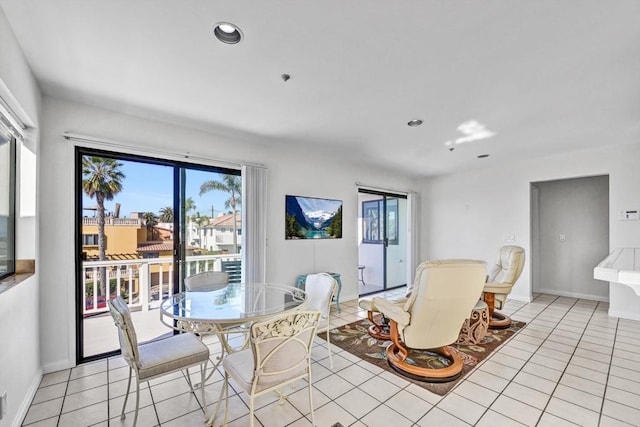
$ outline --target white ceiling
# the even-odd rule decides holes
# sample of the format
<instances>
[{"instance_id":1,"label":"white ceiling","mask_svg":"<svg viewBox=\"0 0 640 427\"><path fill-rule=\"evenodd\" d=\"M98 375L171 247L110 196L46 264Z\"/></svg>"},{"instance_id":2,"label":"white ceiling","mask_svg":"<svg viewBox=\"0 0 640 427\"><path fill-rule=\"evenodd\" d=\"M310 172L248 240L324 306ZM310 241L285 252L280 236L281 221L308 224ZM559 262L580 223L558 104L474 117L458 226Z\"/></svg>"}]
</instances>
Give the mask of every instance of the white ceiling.
<instances>
[{"instance_id":1,"label":"white ceiling","mask_svg":"<svg viewBox=\"0 0 640 427\"><path fill-rule=\"evenodd\" d=\"M434 175L602 145L640 141L640 0L485 0L430 0L408 1L368 0L249 0L245 1L157 0L0 0L1 5L45 94L226 133L238 133L299 146L312 146L346 158L417 175ZM497 134L489 139L461 144L452 153L444 143L463 136L456 127L474 118ZM246 38L238 45L225 45L212 37L212 25L221 21L232 22L241 28ZM405 123L414 118L425 120L423 126L411 128ZM293 76L286 84L279 76L284 72ZM492 155L487 160L475 158L484 152Z\"/></svg>"}]
</instances>

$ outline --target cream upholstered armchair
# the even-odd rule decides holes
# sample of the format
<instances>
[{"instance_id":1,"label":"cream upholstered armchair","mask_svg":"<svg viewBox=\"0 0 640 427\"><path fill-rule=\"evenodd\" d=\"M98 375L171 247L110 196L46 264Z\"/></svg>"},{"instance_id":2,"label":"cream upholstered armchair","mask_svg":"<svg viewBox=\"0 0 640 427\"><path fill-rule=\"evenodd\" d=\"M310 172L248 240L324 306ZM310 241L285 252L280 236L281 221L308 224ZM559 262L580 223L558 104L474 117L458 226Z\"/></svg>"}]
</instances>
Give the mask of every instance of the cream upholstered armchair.
<instances>
[{"instance_id":1,"label":"cream upholstered armchair","mask_svg":"<svg viewBox=\"0 0 640 427\"><path fill-rule=\"evenodd\" d=\"M372 325L369 327L368 332L372 337L382 340L390 340L390 335L388 322L385 316L383 314L381 320L376 320L375 313L379 313L380 311L374 303L372 298L363 298L359 300L358 305L361 309L367 310L367 316ZM412 290L421 279L422 274L428 263L426 260L417 267L415 275L414 282L407 285L407 291L405 296L387 301L395 304L404 304L410 297Z\"/></svg>"},{"instance_id":2,"label":"cream upholstered armchair","mask_svg":"<svg viewBox=\"0 0 640 427\"><path fill-rule=\"evenodd\" d=\"M373 302L383 315L389 319L392 344L388 346L386 352L388 362L393 368L410 377L433 382L449 381L458 377L462 370L463 362L459 354L447 347L457 341L463 323L469 316L472 309L481 296L486 277L486 265L485 261L469 260L437 260L423 263L425 268L415 286L409 299L403 304L396 304L381 298L374 297ZM450 360L448 366L441 368L434 368L407 363L410 349L430 350Z\"/></svg>"},{"instance_id":3,"label":"cream upholstered armchair","mask_svg":"<svg viewBox=\"0 0 640 427\"><path fill-rule=\"evenodd\" d=\"M493 268L484 287L484 299L489 309L489 327L495 329L506 328L510 326L512 320L507 316L494 310L503 308L508 296L523 270L525 259L525 250L518 246L508 245L500 248L498 252L496 264Z\"/></svg>"}]
</instances>

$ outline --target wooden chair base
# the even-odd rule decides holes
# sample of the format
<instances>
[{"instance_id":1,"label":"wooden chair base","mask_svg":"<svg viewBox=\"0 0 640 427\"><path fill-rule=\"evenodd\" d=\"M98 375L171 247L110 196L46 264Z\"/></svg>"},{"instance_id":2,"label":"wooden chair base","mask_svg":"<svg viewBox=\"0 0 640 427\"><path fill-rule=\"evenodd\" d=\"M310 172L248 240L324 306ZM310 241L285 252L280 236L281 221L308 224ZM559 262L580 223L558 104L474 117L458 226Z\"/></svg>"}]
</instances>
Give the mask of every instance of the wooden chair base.
<instances>
[{"instance_id":1,"label":"wooden chair base","mask_svg":"<svg viewBox=\"0 0 640 427\"><path fill-rule=\"evenodd\" d=\"M488 307L489 311L489 329L504 329L508 328L511 324L511 319L507 316L495 310L495 294L490 292L484 292L483 298Z\"/></svg>"},{"instance_id":2,"label":"wooden chair base","mask_svg":"<svg viewBox=\"0 0 640 427\"><path fill-rule=\"evenodd\" d=\"M374 319L373 312L368 310L368 319L372 324L368 329L368 333L373 337L380 340L390 340L389 326L386 318L382 315L382 321L379 325Z\"/></svg>"},{"instance_id":3,"label":"wooden chair base","mask_svg":"<svg viewBox=\"0 0 640 427\"><path fill-rule=\"evenodd\" d=\"M493 315L489 321L489 329L505 329L511 326L512 321L510 317L501 313L497 311L493 311Z\"/></svg>"},{"instance_id":4,"label":"wooden chair base","mask_svg":"<svg viewBox=\"0 0 640 427\"><path fill-rule=\"evenodd\" d=\"M406 362L409 352L405 345L400 341L396 321L390 320L392 344L387 347L386 352L388 362L393 369L406 376L413 379L428 382L447 382L457 379L461 374L463 367L463 361L460 355L456 352L452 351L446 346L429 350L439 354L447 359L452 363L448 366L443 368L430 368L413 365Z\"/></svg>"},{"instance_id":5,"label":"wooden chair base","mask_svg":"<svg viewBox=\"0 0 640 427\"><path fill-rule=\"evenodd\" d=\"M436 383L453 381L461 375L463 366L463 359L456 353L451 351L446 347L432 350L451 361L450 365L444 368L431 368L421 367L410 364L405 361L406 357L402 355L402 350L394 344L391 344L386 351L388 362L392 368L403 375L415 380Z\"/></svg>"}]
</instances>

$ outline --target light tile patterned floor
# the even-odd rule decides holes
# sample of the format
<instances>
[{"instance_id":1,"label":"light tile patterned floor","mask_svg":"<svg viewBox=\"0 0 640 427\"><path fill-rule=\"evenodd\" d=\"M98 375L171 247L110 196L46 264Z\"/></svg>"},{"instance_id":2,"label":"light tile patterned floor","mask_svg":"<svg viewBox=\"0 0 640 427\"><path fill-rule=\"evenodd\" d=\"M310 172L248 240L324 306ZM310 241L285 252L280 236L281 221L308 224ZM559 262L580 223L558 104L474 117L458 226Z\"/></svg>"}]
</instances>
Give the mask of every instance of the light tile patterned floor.
<instances>
[{"instance_id":1,"label":"light tile patterned floor","mask_svg":"<svg viewBox=\"0 0 640 427\"><path fill-rule=\"evenodd\" d=\"M528 325L459 383L450 394L442 398L334 347L334 368L330 370L325 342L318 339L312 351L315 418L317 426L328 427L338 422L345 426L514 426L611 426L640 425L640 322L608 317L606 303L547 295L535 295L531 304L509 301L504 311L516 320L526 321ZM133 414L121 422L119 418L128 370L121 357L117 357L45 375L23 424L30 426L112 426L131 425ZM199 401L190 392L184 376L179 373L143 385L138 426L203 426L204 413ZM275 396L265 396L257 400L257 426L310 426L306 385L303 381L292 388L287 403L279 406ZM246 395L231 392L229 426L249 425ZM342 313L332 312L332 327L355 321L367 315L357 308L357 301L342 303ZM215 403L222 383L222 374L216 372L207 388L207 403ZM384 296L396 296L403 293L403 289L389 292ZM209 338L213 354L218 346ZM128 408L133 408L135 397L129 400Z\"/></svg>"}]
</instances>

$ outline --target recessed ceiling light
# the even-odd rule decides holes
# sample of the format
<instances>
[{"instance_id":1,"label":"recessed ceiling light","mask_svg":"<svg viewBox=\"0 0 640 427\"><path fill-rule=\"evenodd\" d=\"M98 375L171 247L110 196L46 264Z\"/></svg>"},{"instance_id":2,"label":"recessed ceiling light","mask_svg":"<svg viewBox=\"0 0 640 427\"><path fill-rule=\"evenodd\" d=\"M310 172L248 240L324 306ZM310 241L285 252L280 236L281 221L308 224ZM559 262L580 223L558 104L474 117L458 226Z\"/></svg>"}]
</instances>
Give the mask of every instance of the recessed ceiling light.
<instances>
[{"instance_id":1,"label":"recessed ceiling light","mask_svg":"<svg viewBox=\"0 0 640 427\"><path fill-rule=\"evenodd\" d=\"M487 158L491 155L489 154L480 154L482 155L478 155L477 158Z\"/></svg>"},{"instance_id":2,"label":"recessed ceiling light","mask_svg":"<svg viewBox=\"0 0 640 427\"><path fill-rule=\"evenodd\" d=\"M420 126L423 122L422 120L418 119L412 119L414 120L410 120L407 124L408 126L413 127Z\"/></svg>"},{"instance_id":3,"label":"recessed ceiling light","mask_svg":"<svg viewBox=\"0 0 640 427\"><path fill-rule=\"evenodd\" d=\"M225 22L221 22L214 25L213 32L217 39L224 43L229 44L236 44L241 41L243 35L241 31L238 27L233 24Z\"/></svg>"}]
</instances>

